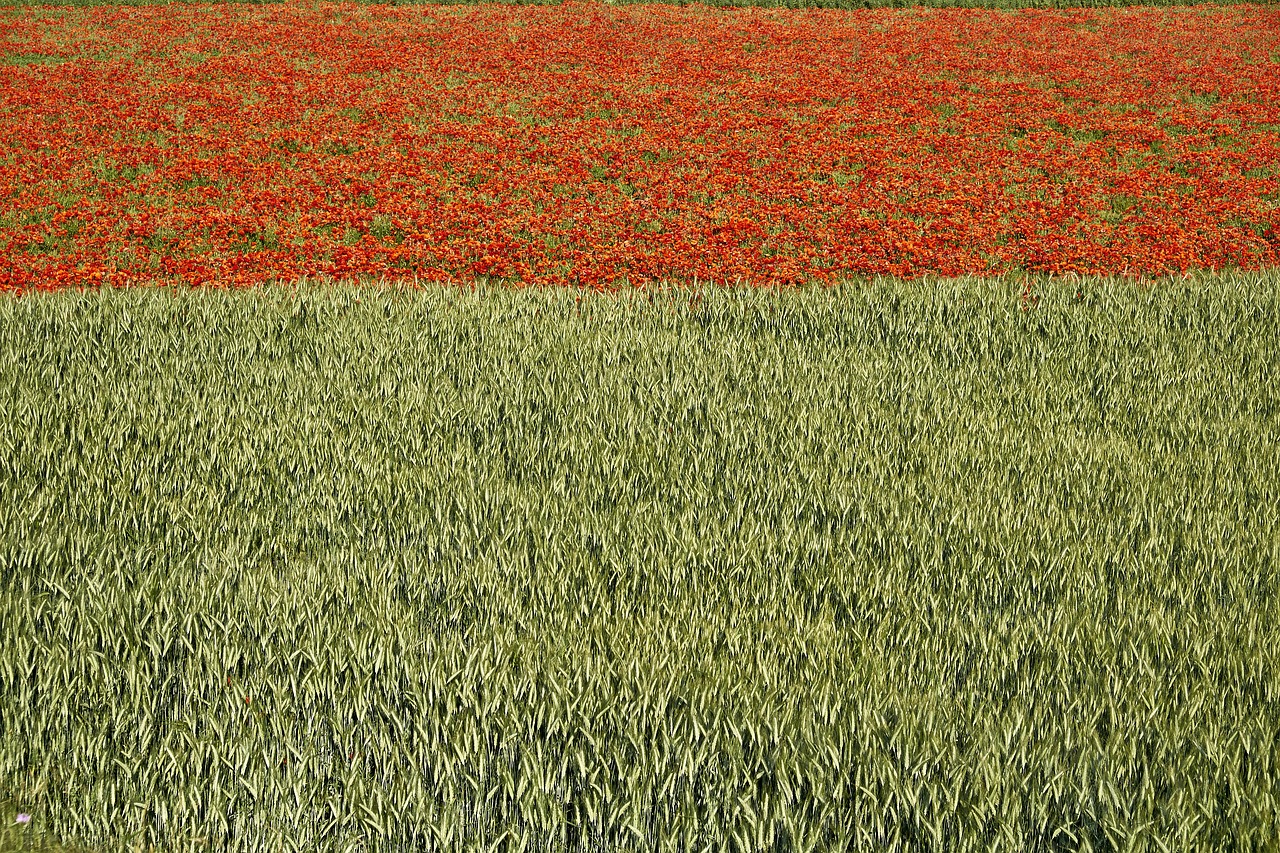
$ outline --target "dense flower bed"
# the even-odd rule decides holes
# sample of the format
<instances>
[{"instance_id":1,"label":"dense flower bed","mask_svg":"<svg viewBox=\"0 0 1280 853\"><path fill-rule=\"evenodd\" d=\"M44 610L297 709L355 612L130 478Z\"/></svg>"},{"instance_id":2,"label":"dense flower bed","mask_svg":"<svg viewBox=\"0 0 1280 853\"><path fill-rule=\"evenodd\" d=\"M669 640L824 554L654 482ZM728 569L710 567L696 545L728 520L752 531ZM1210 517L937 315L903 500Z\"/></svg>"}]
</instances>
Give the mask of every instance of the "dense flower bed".
<instances>
[{"instance_id":1,"label":"dense flower bed","mask_svg":"<svg viewBox=\"0 0 1280 853\"><path fill-rule=\"evenodd\" d=\"M8 10L0 20L0 287L174 281L241 284L319 274L451 279L493 275L530 283L591 285L671 279L780 283L856 274L949 275L1017 270L1154 273L1200 267L1276 265L1280 252L1280 10L1261 7L1000 12L967 10L795 11L568 3L557 7L396 7L294 4Z\"/></svg>"}]
</instances>

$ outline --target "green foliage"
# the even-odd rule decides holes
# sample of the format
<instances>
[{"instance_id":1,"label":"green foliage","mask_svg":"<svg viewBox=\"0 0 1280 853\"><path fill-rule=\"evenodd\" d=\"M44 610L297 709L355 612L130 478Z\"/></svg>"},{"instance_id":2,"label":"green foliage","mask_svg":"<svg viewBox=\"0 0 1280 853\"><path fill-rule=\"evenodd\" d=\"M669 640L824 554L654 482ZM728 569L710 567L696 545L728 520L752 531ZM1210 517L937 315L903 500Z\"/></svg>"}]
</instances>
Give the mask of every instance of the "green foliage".
<instances>
[{"instance_id":1,"label":"green foliage","mask_svg":"<svg viewBox=\"0 0 1280 853\"><path fill-rule=\"evenodd\" d=\"M13 813L96 848L458 850L479 842L501 849L715 850L1274 849L1280 845L1280 587L1280 275L1212 275L1142 287L1125 281L1044 282L1027 298L1015 280L853 284L839 289L622 291L342 288L62 293L0 298L0 799L0 839L14 840Z\"/></svg>"},{"instance_id":2,"label":"green foliage","mask_svg":"<svg viewBox=\"0 0 1280 853\"><path fill-rule=\"evenodd\" d=\"M0 55L0 65L16 66L23 65L51 65L66 61L66 58L60 56L37 53L6 53Z\"/></svg>"}]
</instances>

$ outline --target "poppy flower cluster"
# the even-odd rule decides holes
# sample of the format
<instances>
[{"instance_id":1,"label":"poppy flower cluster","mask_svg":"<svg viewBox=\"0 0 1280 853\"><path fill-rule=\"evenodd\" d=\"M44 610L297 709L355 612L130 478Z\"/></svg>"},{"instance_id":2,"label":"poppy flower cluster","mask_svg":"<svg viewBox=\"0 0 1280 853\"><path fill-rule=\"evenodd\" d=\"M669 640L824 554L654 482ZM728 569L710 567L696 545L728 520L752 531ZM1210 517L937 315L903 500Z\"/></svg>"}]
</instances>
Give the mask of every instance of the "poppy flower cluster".
<instances>
[{"instance_id":1,"label":"poppy flower cluster","mask_svg":"<svg viewBox=\"0 0 1280 853\"><path fill-rule=\"evenodd\" d=\"M590 286L685 280L779 284L863 275L992 274L1012 271L1156 274L1196 268L1261 268L1280 261L1280 8L1261 6L1069 10L765 10L569 2L559 6L410 7L290 2L280 5L22 8L0 14L0 288L173 283L235 285L321 276L450 281L489 277L520 283Z\"/></svg>"}]
</instances>

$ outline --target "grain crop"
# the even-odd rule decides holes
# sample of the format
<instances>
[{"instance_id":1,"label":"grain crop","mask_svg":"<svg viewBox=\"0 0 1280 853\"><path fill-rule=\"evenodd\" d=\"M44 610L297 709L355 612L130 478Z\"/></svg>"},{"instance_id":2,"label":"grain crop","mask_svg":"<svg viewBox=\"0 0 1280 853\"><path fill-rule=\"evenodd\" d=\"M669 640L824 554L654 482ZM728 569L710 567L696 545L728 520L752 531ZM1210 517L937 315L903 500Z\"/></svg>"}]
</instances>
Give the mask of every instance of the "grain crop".
<instances>
[{"instance_id":1,"label":"grain crop","mask_svg":"<svg viewBox=\"0 0 1280 853\"><path fill-rule=\"evenodd\" d=\"M239 291L143 289L0 298L0 793L7 841L39 828L94 849L339 850L1265 850L1280 847L1280 588L1280 390L1280 276L1209 274L1144 283L1098 278L854 282L835 289L635 289L606 294L557 289L307 285Z\"/></svg>"}]
</instances>

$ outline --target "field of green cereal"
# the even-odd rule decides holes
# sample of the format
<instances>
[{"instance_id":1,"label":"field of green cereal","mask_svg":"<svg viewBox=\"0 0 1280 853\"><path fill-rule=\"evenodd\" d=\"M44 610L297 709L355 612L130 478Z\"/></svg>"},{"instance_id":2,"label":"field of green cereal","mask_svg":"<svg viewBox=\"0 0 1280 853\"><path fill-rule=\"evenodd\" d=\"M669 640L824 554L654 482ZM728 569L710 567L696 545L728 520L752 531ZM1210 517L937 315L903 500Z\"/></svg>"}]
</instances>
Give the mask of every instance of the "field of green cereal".
<instances>
[{"instance_id":1,"label":"field of green cereal","mask_svg":"<svg viewBox=\"0 0 1280 853\"><path fill-rule=\"evenodd\" d=\"M1280 847L1280 526L1280 276L1236 273L1147 282L1100 279L1016 280L868 281L832 289L619 291L303 286L238 291L149 289L4 297L0 311L0 849L173 850L1268 850Z\"/></svg>"}]
</instances>

